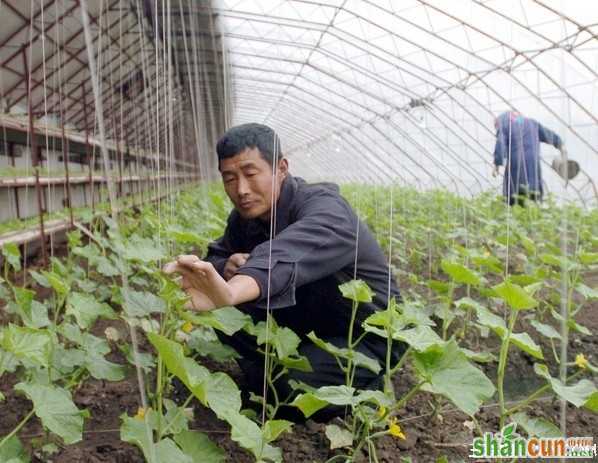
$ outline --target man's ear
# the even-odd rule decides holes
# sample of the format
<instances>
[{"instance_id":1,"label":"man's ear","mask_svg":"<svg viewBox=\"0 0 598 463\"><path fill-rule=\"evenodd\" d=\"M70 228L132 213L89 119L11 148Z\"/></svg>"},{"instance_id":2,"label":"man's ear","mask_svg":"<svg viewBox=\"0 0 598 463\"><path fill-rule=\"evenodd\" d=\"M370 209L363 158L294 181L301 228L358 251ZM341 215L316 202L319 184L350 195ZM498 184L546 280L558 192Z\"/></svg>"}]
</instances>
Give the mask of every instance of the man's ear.
<instances>
[{"instance_id":1,"label":"man's ear","mask_svg":"<svg viewBox=\"0 0 598 463\"><path fill-rule=\"evenodd\" d=\"M286 178L288 174L288 160L285 158L278 160L278 172L281 178L282 179Z\"/></svg>"}]
</instances>

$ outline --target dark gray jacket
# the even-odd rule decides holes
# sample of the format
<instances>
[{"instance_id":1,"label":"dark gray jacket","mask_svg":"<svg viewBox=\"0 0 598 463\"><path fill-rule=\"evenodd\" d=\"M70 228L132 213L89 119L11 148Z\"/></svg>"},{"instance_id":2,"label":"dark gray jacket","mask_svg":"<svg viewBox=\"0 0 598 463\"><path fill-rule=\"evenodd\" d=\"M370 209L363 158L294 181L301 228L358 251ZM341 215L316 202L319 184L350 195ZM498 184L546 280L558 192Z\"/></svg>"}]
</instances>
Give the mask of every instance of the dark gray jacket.
<instances>
[{"instance_id":1,"label":"dark gray jacket","mask_svg":"<svg viewBox=\"0 0 598 463\"><path fill-rule=\"evenodd\" d=\"M243 310L251 314L254 320L263 320L268 303L277 322L292 329L302 336L313 330L320 337L347 336L351 313L351 301L341 296L338 286L356 277L365 281L376 294L373 304L361 304L358 313L356 333L360 332L359 324L374 311L386 308L389 294L399 300L400 295L393 278L389 278L387 261L379 245L366 225L360 220L334 184L308 184L303 179L289 175L283 182L276 210L276 233L270 242L270 225L258 219L244 220L234 209L230 214L224 236L209 245L207 259L222 275L227 258L234 253L250 253L250 257L237 273L254 277L262 292L258 300L239 306Z\"/></svg>"}]
</instances>

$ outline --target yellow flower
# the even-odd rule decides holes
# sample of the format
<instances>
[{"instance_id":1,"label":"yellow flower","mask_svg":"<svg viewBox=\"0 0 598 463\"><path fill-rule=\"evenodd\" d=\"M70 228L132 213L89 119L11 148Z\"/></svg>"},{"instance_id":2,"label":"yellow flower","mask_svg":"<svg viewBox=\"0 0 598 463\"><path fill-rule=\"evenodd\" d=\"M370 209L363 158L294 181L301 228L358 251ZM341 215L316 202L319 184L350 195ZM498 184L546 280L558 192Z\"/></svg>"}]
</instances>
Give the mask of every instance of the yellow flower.
<instances>
[{"instance_id":1,"label":"yellow flower","mask_svg":"<svg viewBox=\"0 0 598 463\"><path fill-rule=\"evenodd\" d=\"M588 361L585 357L583 353L579 353L581 354L577 354L575 360L575 365L578 367L582 369L586 369L588 365Z\"/></svg>"},{"instance_id":2,"label":"yellow flower","mask_svg":"<svg viewBox=\"0 0 598 463\"><path fill-rule=\"evenodd\" d=\"M486 258L490 256L490 252L489 251L485 251L484 253L484 257L486 257Z\"/></svg>"},{"instance_id":3,"label":"yellow flower","mask_svg":"<svg viewBox=\"0 0 598 463\"><path fill-rule=\"evenodd\" d=\"M183 332L187 333L188 334L192 331L193 331L194 328L193 324L189 321L188 321L184 323L181 328Z\"/></svg>"},{"instance_id":4,"label":"yellow flower","mask_svg":"<svg viewBox=\"0 0 598 463\"><path fill-rule=\"evenodd\" d=\"M384 418L384 417L386 414L386 408L384 406L380 406L380 407L377 411L377 416L380 418Z\"/></svg>"},{"instance_id":5,"label":"yellow flower","mask_svg":"<svg viewBox=\"0 0 598 463\"><path fill-rule=\"evenodd\" d=\"M144 421L146 410L142 407L138 407L138 409L137 413L134 418L140 421Z\"/></svg>"},{"instance_id":6,"label":"yellow flower","mask_svg":"<svg viewBox=\"0 0 598 463\"><path fill-rule=\"evenodd\" d=\"M405 440L407 438L406 437L397 421L397 417L392 417L388 422L388 429L390 434L395 437Z\"/></svg>"}]
</instances>

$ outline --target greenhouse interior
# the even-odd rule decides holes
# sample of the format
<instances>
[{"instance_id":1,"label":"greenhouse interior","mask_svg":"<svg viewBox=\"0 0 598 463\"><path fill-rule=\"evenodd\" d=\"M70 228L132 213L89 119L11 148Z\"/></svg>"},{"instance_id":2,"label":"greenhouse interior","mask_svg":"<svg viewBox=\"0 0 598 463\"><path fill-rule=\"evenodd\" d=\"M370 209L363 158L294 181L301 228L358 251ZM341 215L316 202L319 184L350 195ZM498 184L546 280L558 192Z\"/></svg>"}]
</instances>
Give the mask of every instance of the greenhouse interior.
<instances>
[{"instance_id":1,"label":"greenhouse interior","mask_svg":"<svg viewBox=\"0 0 598 463\"><path fill-rule=\"evenodd\" d=\"M598 429L598 5L593 1L537 0L21 0L0 0L0 463L53 462L177 463L248 462L363 462L432 463L505 460L594 461Z\"/></svg>"}]
</instances>

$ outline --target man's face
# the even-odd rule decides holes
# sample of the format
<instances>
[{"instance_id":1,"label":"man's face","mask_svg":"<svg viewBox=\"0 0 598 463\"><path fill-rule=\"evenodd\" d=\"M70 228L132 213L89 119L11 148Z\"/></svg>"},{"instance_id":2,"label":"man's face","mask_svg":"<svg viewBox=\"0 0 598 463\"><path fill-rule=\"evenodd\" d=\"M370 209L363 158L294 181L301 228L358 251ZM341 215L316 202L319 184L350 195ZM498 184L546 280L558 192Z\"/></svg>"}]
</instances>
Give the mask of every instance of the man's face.
<instances>
[{"instance_id":1,"label":"man's face","mask_svg":"<svg viewBox=\"0 0 598 463\"><path fill-rule=\"evenodd\" d=\"M259 218L265 221L269 220L272 206L278 199L282 182L287 174L288 163L286 159L279 160L275 172L277 177L273 178L273 168L261 155L257 148L248 148L232 157L220 161L220 170L225 190L240 215L246 219L252 219Z\"/></svg>"}]
</instances>

